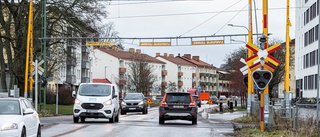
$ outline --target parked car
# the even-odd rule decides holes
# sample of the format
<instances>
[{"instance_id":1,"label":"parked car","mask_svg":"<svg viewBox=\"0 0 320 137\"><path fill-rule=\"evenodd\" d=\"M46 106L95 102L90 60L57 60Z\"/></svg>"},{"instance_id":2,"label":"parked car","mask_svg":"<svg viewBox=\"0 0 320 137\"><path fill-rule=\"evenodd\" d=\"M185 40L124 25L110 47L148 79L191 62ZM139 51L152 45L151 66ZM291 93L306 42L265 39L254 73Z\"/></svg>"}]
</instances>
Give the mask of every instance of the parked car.
<instances>
[{"instance_id":1,"label":"parked car","mask_svg":"<svg viewBox=\"0 0 320 137\"><path fill-rule=\"evenodd\" d=\"M148 113L148 109L147 98L141 93L127 93L123 99L122 98L121 105L121 115L125 115L128 112L143 112L141 113L146 114Z\"/></svg>"},{"instance_id":2,"label":"parked car","mask_svg":"<svg viewBox=\"0 0 320 137\"><path fill-rule=\"evenodd\" d=\"M41 135L41 129L39 117L37 112L32 105L27 99L23 98L12 98L8 97L10 98L0 98L0 129L0 136L2 137L15 136L19 136L24 137L28 136L40 137Z\"/></svg>"},{"instance_id":3,"label":"parked car","mask_svg":"<svg viewBox=\"0 0 320 137\"><path fill-rule=\"evenodd\" d=\"M226 103L227 99L227 97L223 95L220 95L219 102L222 103Z\"/></svg>"},{"instance_id":4,"label":"parked car","mask_svg":"<svg viewBox=\"0 0 320 137\"><path fill-rule=\"evenodd\" d=\"M81 122L85 122L86 117L87 118L108 118L110 123L118 122L119 120L119 91L117 87L118 86L114 84L100 83L81 83L79 87L78 92L74 91L73 90L72 96L76 98L75 101L73 109L73 119L74 123L78 123L80 117L81 121Z\"/></svg>"},{"instance_id":5,"label":"parked car","mask_svg":"<svg viewBox=\"0 0 320 137\"><path fill-rule=\"evenodd\" d=\"M201 100L200 100L198 95L192 95L193 99L196 103L198 107L201 107Z\"/></svg>"},{"instance_id":6,"label":"parked car","mask_svg":"<svg viewBox=\"0 0 320 137\"><path fill-rule=\"evenodd\" d=\"M197 124L197 108L196 104L193 99L193 98L190 93L186 92L170 92L165 94L164 99L160 102L159 111L159 124L164 124L166 120L173 120L177 119L186 120L192 121L192 124Z\"/></svg>"},{"instance_id":7,"label":"parked car","mask_svg":"<svg viewBox=\"0 0 320 137\"><path fill-rule=\"evenodd\" d=\"M213 104L218 104L218 100L217 96L213 95L214 96L210 96L210 98Z\"/></svg>"}]
</instances>

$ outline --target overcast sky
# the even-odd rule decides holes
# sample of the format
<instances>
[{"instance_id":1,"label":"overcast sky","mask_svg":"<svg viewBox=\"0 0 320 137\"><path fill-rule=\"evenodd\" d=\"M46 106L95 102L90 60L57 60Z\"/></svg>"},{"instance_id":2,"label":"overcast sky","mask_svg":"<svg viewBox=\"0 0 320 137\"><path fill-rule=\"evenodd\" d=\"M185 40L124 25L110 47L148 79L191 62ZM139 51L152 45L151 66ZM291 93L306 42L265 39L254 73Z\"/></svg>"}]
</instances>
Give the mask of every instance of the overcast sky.
<instances>
[{"instance_id":1,"label":"overcast sky","mask_svg":"<svg viewBox=\"0 0 320 137\"><path fill-rule=\"evenodd\" d=\"M228 26L227 24L233 24L245 26L248 26L248 0L221 0L199 1L123 1L119 1L111 2L106 6L109 13L108 18L105 19L105 22L114 22L115 26L115 30L119 32L119 37L158 37L197 36L220 35L245 34L248 32L245 28ZM127 40L123 42L126 49L130 48L141 49L141 51L154 57L158 51L162 55L165 53L177 55L179 54L190 54L193 56L200 56L200 59L217 67L224 63L227 54L240 47L244 47L244 44L225 44L215 45L193 46L189 46L151 47L141 47L137 44L141 41L135 40ZM268 4L269 6L269 33L273 33L270 37L271 39L276 38L285 41L286 23L286 0L269 0ZM258 33L262 33L262 4L261 0L256 0L257 9L257 25L255 20L255 15L253 12L253 32L256 33L256 24L258 27ZM294 40L295 14L294 9L295 3L291 1L290 19L292 24L290 36ZM234 40L245 41L243 38L236 38Z\"/></svg>"}]
</instances>

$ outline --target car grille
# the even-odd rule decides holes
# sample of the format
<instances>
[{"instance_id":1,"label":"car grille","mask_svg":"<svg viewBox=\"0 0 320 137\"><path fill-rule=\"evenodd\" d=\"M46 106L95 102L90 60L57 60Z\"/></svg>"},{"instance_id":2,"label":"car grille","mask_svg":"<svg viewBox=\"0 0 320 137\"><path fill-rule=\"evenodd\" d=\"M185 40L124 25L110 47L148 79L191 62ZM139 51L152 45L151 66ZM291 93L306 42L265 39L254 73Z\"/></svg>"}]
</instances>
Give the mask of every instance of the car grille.
<instances>
[{"instance_id":1,"label":"car grille","mask_svg":"<svg viewBox=\"0 0 320 137\"><path fill-rule=\"evenodd\" d=\"M138 105L138 103L126 103L128 106L133 105Z\"/></svg>"},{"instance_id":2,"label":"car grille","mask_svg":"<svg viewBox=\"0 0 320 137\"><path fill-rule=\"evenodd\" d=\"M99 109L103 108L103 104L99 103L83 103L81 106L82 108L87 109Z\"/></svg>"}]
</instances>

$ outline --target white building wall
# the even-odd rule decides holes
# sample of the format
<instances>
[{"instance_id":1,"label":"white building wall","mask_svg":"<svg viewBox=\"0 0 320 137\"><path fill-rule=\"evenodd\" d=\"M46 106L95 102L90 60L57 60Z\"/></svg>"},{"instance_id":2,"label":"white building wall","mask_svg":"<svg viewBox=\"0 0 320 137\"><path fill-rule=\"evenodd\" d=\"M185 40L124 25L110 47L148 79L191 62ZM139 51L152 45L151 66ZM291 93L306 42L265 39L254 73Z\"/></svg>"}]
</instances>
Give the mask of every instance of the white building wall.
<instances>
[{"instance_id":1,"label":"white building wall","mask_svg":"<svg viewBox=\"0 0 320 137\"><path fill-rule=\"evenodd\" d=\"M310 6L316 2L318 0L310 0L306 3L305 4L305 0L297 0L295 4L296 4L296 7L300 7L301 8L296 8L296 23L297 25L295 29L296 44L295 53L295 61L296 59L295 66L296 66L295 70L296 80L301 79L303 80L302 90L303 92L303 97L316 97L316 93L317 89L305 89L304 82L305 84L304 77L305 76L313 75L317 74L317 64L314 66L306 68L303 68L304 62L304 55L305 55L317 49L318 49L318 41L315 41L309 45L305 47L304 44L304 34L312 28L316 26L318 24L319 20L319 16L317 15L316 17L306 24L304 24L304 20L305 20L304 16L304 12L308 9L310 9Z\"/></svg>"},{"instance_id":2,"label":"white building wall","mask_svg":"<svg viewBox=\"0 0 320 137\"><path fill-rule=\"evenodd\" d=\"M178 65L171 62L161 57L157 57L155 58L161 61L166 63L165 68L167 71L166 81L169 86L170 81L171 82L175 82L177 86L178 82Z\"/></svg>"},{"instance_id":3,"label":"white building wall","mask_svg":"<svg viewBox=\"0 0 320 137\"><path fill-rule=\"evenodd\" d=\"M195 71L195 67L191 66L181 66L181 72L183 72L182 80L183 82L182 91L186 92L188 89L192 89L192 73L196 72Z\"/></svg>"},{"instance_id":4,"label":"white building wall","mask_svg":"<svg viewBox=\"0 0 320 137\"><path fill-rule=\"evenodd\" d=\"M101 79L106 78L112 82L113 83L115 83L116 78L120 77L119 76L119 67L120 69L119 59L112 56L104 52L97 49L94 49L91 57L92 59L92 79Z\"/></svg>"}]
</instances>

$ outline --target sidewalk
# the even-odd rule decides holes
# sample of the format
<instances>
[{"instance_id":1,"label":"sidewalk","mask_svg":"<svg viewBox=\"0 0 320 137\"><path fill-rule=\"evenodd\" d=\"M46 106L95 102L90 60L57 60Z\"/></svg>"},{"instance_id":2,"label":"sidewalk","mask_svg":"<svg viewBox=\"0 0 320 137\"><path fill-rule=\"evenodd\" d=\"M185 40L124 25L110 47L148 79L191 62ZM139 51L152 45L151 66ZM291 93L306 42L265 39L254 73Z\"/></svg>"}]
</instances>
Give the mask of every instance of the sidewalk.
<instances>
[{"instance_id":1,"label":"sidewalk","mask_svg":"<svg viewBox=\"0 0 320 137\"><path fill-rule=\"evenodd\" d=\"M202 105L200 109L199 107L198 110L202 118L221 123L229 123L233 124L234 131L240 129L244 127L255 127L258 125L252 124L247 124L232 122L232 120L247 115L246 111L237 111L235 110L234 112L212 113L212 114L205 112L205 110L212 109L220 106L217 105Z\"/></svg>"}]
</instances>

